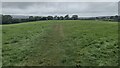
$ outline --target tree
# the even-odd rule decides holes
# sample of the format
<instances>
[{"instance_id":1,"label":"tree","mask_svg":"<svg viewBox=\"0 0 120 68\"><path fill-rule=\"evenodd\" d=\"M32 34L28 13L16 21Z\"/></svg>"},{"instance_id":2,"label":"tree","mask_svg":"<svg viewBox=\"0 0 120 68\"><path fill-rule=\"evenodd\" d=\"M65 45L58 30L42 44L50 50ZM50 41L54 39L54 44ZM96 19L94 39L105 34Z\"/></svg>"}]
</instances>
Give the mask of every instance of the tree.
<instances>
[{"instance_id":1,"label":"tree","mask_svg":"<svg viewBox=\"0 0 120 68\"><path fill-rule=\"evenodd\" d=\"M73 15L72 18L72 20L78 20L78 15Z\"/></svg>"},{"instance_id":2,"label":"tree","mask_svg":"<svg viewBox=\"0 0 120 68\"><path fill-rule=\"evenodd\" d=\"M33 17L35 18L35 21L37 21L41 20L41 17L37 16Z\"/></svg>"},{"instance_id":3,"label":"tree","mask_svg":"<svg viewBox=\"0 0 120 68\"><path fill-rule=\"evenodd\" d=\"M114 19L114 16L110 16L110 19Z\"/></svg>"},{"instance_id":4,"label":"tree","mask_svg":"<svg viewBox=\"0 0 120 68\"><path fill-rule=\"evenodd\" d=\"M64 20L69 20L69 15L66 15L64 18Z\"/></svg>"},{"instance_id":5,"label":"tree","mask_svg":"<svg viewBox=\"0 0 120 68\"><path fill-rule=\"evenodd\" d=\"M29 16L29 21L35 21L35 18L33 16Z\"/></svg>"},{"instance_id":6,"label":"tree","mask_svg":"<svg viewBox=\"0 0 120 68\"><path fill-rule=\"evenodd\" d=\"M21 22L29 22L31 20L27 19L21 19Z\"/></svg>"},{"instance_id":7,"label":"tree","mask_svg":"<svg viewBox=\"0 0 120 68\"><path fill-rule=\"evenodd\" d=\"M12 23L12 16L10 15L2 15L2 23L4 24L8 24Z\"/></svg>"},{"instance_id":8,"label":"tree","mask_svg":"<svg viewBox=\"0 0 120 68\"><path fill-rule=\"evenodd\" d=\"M0 24L2 24L2 15L0 15Z\"/></svg>"},{"instance_id":9,"label":"tree","mask_svg":"<svg viewBox=\"0 0 120 68\"><path fill-rule=\"evenodd\" d=\"M117 21L118 21L119 17L118 19L118 15L116 15L114 20Z\"/></svg>"},{"instance_id":10,"label":"tree","mask_svg":"<svg viewBox=\"0 0 120 68\"><path fill-rule=\"evenodd\" d=\"M54 20L58 20L58 17L56 16L54 16Z\"/></svg>"},{"instance_id":11,"label":"tree","mask_svg":"<svg viewBox=\"0 0 120 68\"><path fill-rule=\"evenodd\" d=\"M57 20L60 20L60 17L58 15Z\"/></svg>"},{"instance_id":12,"label":"tree","mask_svg":"<svg viewBox=\"0 0 120 68\"><path fill-rule=\"evenodd\" d=\"M95 20L99 20L99 17L95 17Z\"/></svg>"},{"instance_id":13,"label":"tree","mask_svg":"<svg viewBox=\"0 0 120 68\"><path fill-rule=\"evenodd\" d=\"M120 16L118 16L118 22L120 22Z\"/></svg>"},{"instance_id":14,"label":"tree","mask_svg":"<svg viewBox=\"0 0 120 68\"><path fill-rule=\"evenodd\" d=\"M62 20L65 18L62 16L60 16L59 19Z\"/></svg>"},{"instance_id":15,"label":"tree","mask_svg":"<svg viewBox=\"0 0 120 68\"><path fill-rule=\"evenodd\" d=\"M21 21L21 19L12 19L12 23L20 23Z\"/></svg>"},{"instance_id":16,"label":"tree","mask_svg":"<svg viewBox=\"0 0 120 68\"><path fill-rule=\"evenodd\" d=\"M52 16L48 16L47 19L49 20L53 20L53 17Z\"/></svg>"},{"instance_id":17,"label":"tree","mask_svg":"<svg viewBox=\"0 0 120 68\"><path fill-rule=\"evenodd\" d=\"M47 17L41 17L41 20L47 20Z\"/></svg>"}]
</instances>

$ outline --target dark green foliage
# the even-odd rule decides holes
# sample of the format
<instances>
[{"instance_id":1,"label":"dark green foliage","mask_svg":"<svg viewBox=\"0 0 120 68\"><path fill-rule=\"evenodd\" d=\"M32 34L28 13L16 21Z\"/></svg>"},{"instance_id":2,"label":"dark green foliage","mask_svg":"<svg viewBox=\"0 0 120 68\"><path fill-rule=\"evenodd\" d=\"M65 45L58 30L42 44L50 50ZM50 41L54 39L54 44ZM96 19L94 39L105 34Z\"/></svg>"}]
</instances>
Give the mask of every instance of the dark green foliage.
<instances>
[{"instance_id":1,"label":"dark green foliage","mask_svg":"<svg viewBox=\"0 0 120 68\"><path fill-rule=\"evenodd\" d=\"M52 16L48 16L47 19L49 20L53 20L53 17Z\"/></svg>"},{"instance_id":2,"label":"dark green foliage","mask_svg":"<svg viewBox=\"0 0 120 68\"><path fill-rule=\"evenodd\" d=\"M13 19L11 15L2 15L2 19L3 19L1 23L4 24L10 24L19 23L26 22L35 21L48 20L98 20L111 21L118 21L116 22L120 21L120 16L116 15L117 16L110 16L96 17L83 18L79 18L78 15L74 15L71 17L68 16L70 15L65 15L65 17L61 16L53 16L55 17L51 16L44 17L36 16L29 16L29 18L23 19L25 18L21 19L18 19L14 18ZM1 20L0 19L0 21L1 21Z\"/></svg>"},{"instance_id":3,"label":"dark green foliage","mask_svg":"<svg viewBox=\"0 0 120 68\"><path fill-rule=\"evenodd\" d=\"M58 20L58 16L54 16L53 20L54 18L54 20Z\"/></svg>"},{"instance_id":4,"label":"dark green foliage","mask_svg":"<svg viewBox=\"0 0 120 68\"><path fill-rule=\"evenodd\" d=\"M60 20L64 20L64 17L62 16L60 16Z\"/></svg>"},{"instance_id":5,"label":"dark green foliage","mask_svg":"<svg viewBox=\"0 0 120 68\"><path fill-rule=\"evenodd\" d=\"M33 21L40 21L42 18L38 16L35 16L35 20Z\"/></svg>"},{"instance_id":6,"label":"dark green foliage","mask_svg":"<svg viewBox=\"0 0 120 68\"><path fill-rule=\"evenodd\" d=\"M8 15L2 15L2 23L7 24L11 24L12 22L12 16Z\"/></svg>"},{"instance_id":7,"label":"dark green foliage","mask_svg":"<svg viewBox=\"0 0 120 68\"><path fill-rule=\"evenodd\" d=\"M69 15L66 15L64 18L64 20L69 20L70 19Z\"/></svg>"},{"instance_id":8,"label":"dark green foliage","mask_svg":"<svg viewBox=\"0 0 120 68\"><path fill-rule=\"evenodd\" d=\"M21 23L21 19L12 19L12 23Z\"/></svg>"},{"instance_id":9,"label":"dark green foliage","mask_svg":"<svg viewBox=\"0 0 120 68\"><path fill-rule=\"evenodd\" d=\"M72 20L78 20L78 15L73 15L72 18Z\"/></svg>"},{"instance_id":10,"label":"dark green foliage","mask_svg":"<svg viewBox=\"0 0 120 68\"><path fill-rule=\"evenodd\" d=\"M35 18L33 16L29 16L29 21L35 21Z\"/></svg>"}]
</instances>

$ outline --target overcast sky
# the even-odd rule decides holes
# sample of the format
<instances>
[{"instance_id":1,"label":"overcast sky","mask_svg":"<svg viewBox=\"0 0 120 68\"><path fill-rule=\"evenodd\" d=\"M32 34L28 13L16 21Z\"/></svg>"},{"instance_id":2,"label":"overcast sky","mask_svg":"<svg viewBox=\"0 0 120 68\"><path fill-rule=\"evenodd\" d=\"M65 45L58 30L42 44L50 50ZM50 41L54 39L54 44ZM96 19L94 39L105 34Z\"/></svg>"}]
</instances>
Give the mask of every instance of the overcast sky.
<instances>
[{"instance_id":1,"label":"overcast sky","mask_svg":"<svg viewBox=\"0 0 120 68\"><path fill-rule=\"evenodd\" d=\"M72 15L76 14L83 17L90 16L104 16L117 15L118 13L118 2L3 2L2 5L2 13L5 14L23 15L33 15L44 16L53 15L51 16L60 15L58 16L62 15L63 15L63 16L67 14Z\"/></svg>"},{"instance_id":2,"label":"overcast sky","mask_svg":"<svg viewBox=\"0 0 120 68\"><path fill-rule=\"evenodd\" d=\"M120 1L120 0L0 0L3 2L116 2Z\"/></svg>"}]
</instances>

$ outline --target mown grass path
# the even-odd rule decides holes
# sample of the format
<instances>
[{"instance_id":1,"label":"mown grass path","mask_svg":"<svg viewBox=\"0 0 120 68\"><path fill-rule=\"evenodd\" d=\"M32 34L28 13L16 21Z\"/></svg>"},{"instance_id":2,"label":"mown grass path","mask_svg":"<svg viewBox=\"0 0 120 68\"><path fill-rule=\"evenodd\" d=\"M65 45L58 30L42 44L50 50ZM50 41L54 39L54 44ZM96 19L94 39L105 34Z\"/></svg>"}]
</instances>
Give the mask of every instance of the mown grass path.
<instances>
[{"instance_id":1,"label":"mown grass path","mask_svg":"<svg viewBox=\"0 0 120 68\"><path fill-rule=\"evenodd\" d=\"M64 40L64 38L63 25L59 23L52 23L54 24L50 25L48 31L44 34L43 39L44 37L44 41L39 40L41 41L37 41L36 40L37 44L41 44L42 42L42 45L36 45L37 49L36 47L33 51L35 51L32 56L31 56L26 60L28 61L25 61L24 65L28 65L26 66L31 65L31 66L38 65L42 65L42 66L46 65L55 66L53 65L58 66L63 64L61 62L62 58L62 57L64 54L63 46L62 46L58 43ZM37 39L39 39L38 37Z\"/></svg>"}]
</instances>

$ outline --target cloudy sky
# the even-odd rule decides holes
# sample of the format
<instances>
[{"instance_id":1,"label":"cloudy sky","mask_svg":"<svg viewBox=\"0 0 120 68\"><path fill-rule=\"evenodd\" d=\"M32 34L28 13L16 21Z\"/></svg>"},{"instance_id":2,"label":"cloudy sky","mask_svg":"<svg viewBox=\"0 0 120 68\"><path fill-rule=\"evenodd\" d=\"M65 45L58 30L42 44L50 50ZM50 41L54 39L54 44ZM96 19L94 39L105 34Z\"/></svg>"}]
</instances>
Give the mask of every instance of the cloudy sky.
<instances>
[{"instance_id":1,"label":"cloudy sky","mask_svg":"<svg viewBox=\"0 0 120 68\"><path fill-rule=\"evenodd\" d=\"M0 0L3 2L116 2L120 1L120 0Z\"/></svg>"},{"instance_id":2,"label":"cloudy sky","mask_svg":"<svg viewBox=\"0 0 120 68\"><path fill-rule=\"evenodd\" d=\"M2 13L5 14L21 15L33 15L44 16L53 15L51 16L60 15L58 16L62 15L65 16L63 15L69 14L70 16L76 14L82 17L93 16L104 16L117 15L118 13L118 2L6 2L8 1L2 3Z\"/></svg>"}]
</instances>

